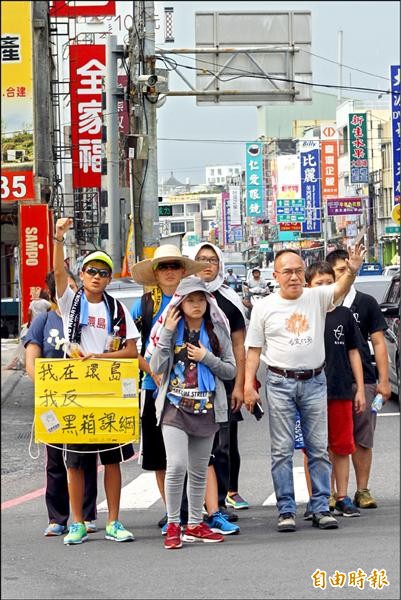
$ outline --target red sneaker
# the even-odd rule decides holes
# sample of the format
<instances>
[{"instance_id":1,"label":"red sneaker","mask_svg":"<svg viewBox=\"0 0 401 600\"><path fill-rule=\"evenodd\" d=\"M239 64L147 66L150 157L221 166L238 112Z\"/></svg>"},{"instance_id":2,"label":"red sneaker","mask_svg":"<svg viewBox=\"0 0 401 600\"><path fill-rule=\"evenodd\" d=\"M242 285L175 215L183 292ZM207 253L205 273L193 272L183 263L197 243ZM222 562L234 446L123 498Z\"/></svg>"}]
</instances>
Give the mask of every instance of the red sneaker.
<instances>
[{"instance_id":1,"label":"red sneaker","mask_svg":"<svg viewBox=\"0 0 401 600\"><path fill-rule=\"evenodd\" d=\"M197 541L213 543L224 542L224 537L222 534L213 532L203 521L195 527L186 527L184 532L182 536L182 540L186 542L195 542Z\"/></svg>"},{"instance_id":2,"label":"red sneaker","mask_svg":"<svg viewBox=\"0 0 401 600\"><path fill-rule=\"evenodd\" d=\"M181 528L179 524L175 523L169 523L167 527L165 540L164 541L164 547L167 549L178 549L182 547L181 534Z\"/></svg>"}]
</instances>

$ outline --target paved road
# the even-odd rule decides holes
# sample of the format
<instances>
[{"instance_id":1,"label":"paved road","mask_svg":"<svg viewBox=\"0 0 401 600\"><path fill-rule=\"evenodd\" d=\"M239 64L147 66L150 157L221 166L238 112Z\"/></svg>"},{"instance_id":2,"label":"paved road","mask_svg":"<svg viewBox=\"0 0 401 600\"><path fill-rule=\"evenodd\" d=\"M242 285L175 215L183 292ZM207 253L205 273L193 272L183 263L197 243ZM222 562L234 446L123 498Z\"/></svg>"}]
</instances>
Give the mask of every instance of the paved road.
<instances>
[{"instance_id":1,"label":"paved road","mask_svg":"<svg viewBox=\"0 0 401 600\"><path fill-rule=\"evenodd\" d=\"M269 468L267 417L258 422L247 414L239 428L242 460L240 489L251 505L249 510L240 512L241 535L227 538L224 544L185 545L181 551L165 552L157 523L164 511L155 489L152 475L146 476L135 460L123 465L123 507L120 518L135 533L136 541L130 544L115 544L104 540L105 512L99 511L98 521L99 531L91 536L88 542L78 547L63 547L62 538L44 538L43 531L46 521L43 493L44 448L32 444L31 454L40 456L32 459L29 453L33 405L33 389L30 380L19 372L3 372L2 400L2 595L4 599L41 598L234 598L399 598L399 412L396 403L389 404L378 421L374 466L371 485L380 505L378 510L364 511L360 519L341 519L339 530L321 532L302 520L305 496L302 473L302 455L296 452L295 461L299 507L296 534L279 534L275 529L277 517ZM365 573L364 589L348 585L348 574L360 569ZM368 579L375 570L385 570L389 587L379 578L375 585L383 585L382 589L373 589ZM317 569L326 574L326 588L314 588L311 576ZM343 588L327 578L337 571L347 576ZM99 509L104 505L102 475L99 471ZM352 475L349 490L354 491L355 482Z\"/></svg>"}]
</instances>

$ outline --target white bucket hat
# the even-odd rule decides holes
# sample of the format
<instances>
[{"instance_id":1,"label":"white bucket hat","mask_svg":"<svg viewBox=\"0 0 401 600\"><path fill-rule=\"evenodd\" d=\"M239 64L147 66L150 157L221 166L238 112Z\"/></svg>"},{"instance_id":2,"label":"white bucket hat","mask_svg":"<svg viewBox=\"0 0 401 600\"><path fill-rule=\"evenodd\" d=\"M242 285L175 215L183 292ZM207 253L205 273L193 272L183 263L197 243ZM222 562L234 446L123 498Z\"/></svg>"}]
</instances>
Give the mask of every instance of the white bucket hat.
<instances>
[{"instance_id":1,"label":"white bucket hat","mask_svg":"<svg viewBox=\"0 0 401 600\"><path fill-rule=\"evenodd\" d=\"M165 244L157 248L152 259L145 259L133 265L131 269L132 278L139 284L147 286L156 286L157 282L155 278L155 271L159 263L177 262L182 264L185 271L183 277L187 277L198 273L207 267L207 263L194 261L189 258L182 255L180 250L177 246Z\"/></svg>"}]
</instances>

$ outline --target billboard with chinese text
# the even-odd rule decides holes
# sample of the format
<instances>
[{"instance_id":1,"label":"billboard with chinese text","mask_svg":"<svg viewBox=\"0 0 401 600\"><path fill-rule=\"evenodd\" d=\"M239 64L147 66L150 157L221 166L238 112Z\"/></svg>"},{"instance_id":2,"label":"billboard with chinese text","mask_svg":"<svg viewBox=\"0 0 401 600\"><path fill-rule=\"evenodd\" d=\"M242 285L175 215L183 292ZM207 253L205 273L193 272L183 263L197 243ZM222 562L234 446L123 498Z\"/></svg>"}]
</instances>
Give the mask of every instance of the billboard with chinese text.
<instances>
[{"instance_id":1,"label":"billboard with chinese text","mask_svg":"<svg viewBox=\"0 0 401 600\"><path fill-rule=\"evenodd\" d=\"M394 205L400 203L400 65L393 65L390 67L391 87L392 131L393 184L393 201Z\"/></svg>"},{"instance_id":2,"label":"billboard with chinese text","mask_svg":"<svg viewBox=\"0 0 401 600\"><path fill-rule=\"evenodd\" d=\"M305 201L305 219L302 225L302 232L308 234L320 233L321 229L321 210L320 187L319 143L318 141L308 141L300 141L300 156L301 178L301 196Z\"/></svg>"},{"instance_id":3,"label":"billboard with chinese text","mask_svg":"<svg viewBox=\"0 0 401 600\"><path fill-rule=\"evenodd\" d=\"M368 163L367 119L366 113L349 113L349 145L350 167L350 182L367 184L369 180Z\"/></svg>"},{"instance_id":4,"label":"billboard with chinese text","mask_svg":"<svg viewBox=\"0 0 401 600\"><path fill-rule=\"evenodd\" d=\"M70 80L71 114L72 169L73 189L88 188L99 188L101 184L101 164L102 108L102 93L103 79L105 75L105 45L78 44L69 46L70 56Z\"/></svg>"},{"instance_id":5,"label":"billboard with chinese text","mask_svg":"<svg viewBox=\"0 0 401 600\"><path fill-rule=\"evenodd\" d=\"M262 152L263 144L259 142L257 143L250 143L246 144L246 216L251 217L261 217L263 214L263 167Z\"/></svg>"},{"instance_id":6,"label":"billboard with chinese text","mask_svg":"<svg viewBox=\"0 0 401 600\"><path fill-rule=\"evenodd\" d=\"M32 18L31 13L32 3L23 1L19 2L3 1L1 5L1 82L2 110L1 145L2 149L1 164L2 171L1 186L1 201L6 202L12 202L22 200L31 200L35 199L33 175L34 148L33 127L33 82L32 59Z\"/></svg>"}]
</instances>

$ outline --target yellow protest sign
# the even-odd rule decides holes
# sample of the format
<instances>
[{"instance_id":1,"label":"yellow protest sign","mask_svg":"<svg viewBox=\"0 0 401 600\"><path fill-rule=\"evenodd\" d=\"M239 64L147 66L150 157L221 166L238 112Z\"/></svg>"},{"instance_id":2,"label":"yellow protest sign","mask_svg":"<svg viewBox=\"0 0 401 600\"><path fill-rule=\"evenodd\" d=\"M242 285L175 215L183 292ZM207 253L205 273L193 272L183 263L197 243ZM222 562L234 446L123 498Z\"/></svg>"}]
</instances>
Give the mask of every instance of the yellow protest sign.
<instances>
[{"instance_id":1,"label":"yellow protest sign","mask_svg":"<svg viewBox=\"0 0 401 600\"><path fill-rule=\"evenodd\" d=\"M64 444L89 443L119 444L139 440L138 359L95 359L83 361L78 359L35 359L35 442Z\"/></svg>"}]
</instances>

